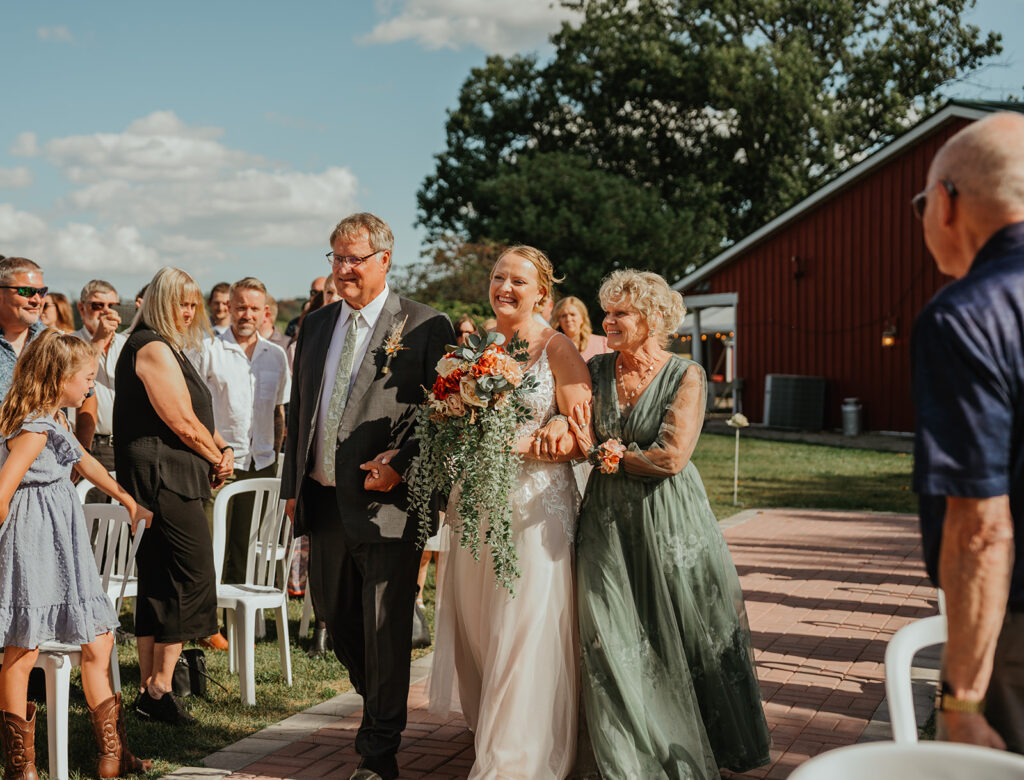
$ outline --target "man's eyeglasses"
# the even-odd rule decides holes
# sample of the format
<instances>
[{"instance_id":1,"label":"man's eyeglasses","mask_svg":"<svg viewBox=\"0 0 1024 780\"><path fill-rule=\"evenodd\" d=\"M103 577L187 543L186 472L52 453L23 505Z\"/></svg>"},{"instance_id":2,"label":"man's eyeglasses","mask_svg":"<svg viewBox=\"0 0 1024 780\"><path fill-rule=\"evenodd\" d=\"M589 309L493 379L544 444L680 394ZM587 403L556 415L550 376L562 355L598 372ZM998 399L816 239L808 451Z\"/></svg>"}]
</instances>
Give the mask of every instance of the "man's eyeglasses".
<instances>
[{"instance_id":1,"label":"man's eyeglasses","mask_svg":"<svg viewBox=\"0 0 1024 780\"><path fill-rule=\"evenodd\" d=\"M14 291L19 295L26 298L30 298L36 295L45 297L48 291L48 287L17 286L7 285L0 285L0 288L9 289Z\"/></svg>"},{"instance_id":2,"label":"man's eyeglasses","mask_svg":"<svg viewBox=\"0 0 1024 780\"><path fill-rule=\"evenodd\" d=\"M326 258L331 265L342 265L346 263L356 266L364 262L368 259L387 250L377 250L363 257L355 256L345 256L337 255L332 251L326 253Z\"/></svg>"},{"instance_id":3,"label":"man's eyeglasses","mask_svg":"<svg viewBox=\"0 0 1024 780\"><path fill-rule=\"evenodd\" d=\"M93 312L99 312L108 309L114 309L119 304L114 303L95 301L90 301L88 305Z\"/></svg>"},{"instance_id":4,"label":"man's eyeglasses","mask_svg":"<svg viewBox=\"0 0 1024 780\"><path fill-rule=\"evenodd\" d=\"M926 207L928 193L936 184L941 184L946 190L949 197L953 198L958 195L958 191L955 185L949 180L939 180L928 187L913 197L911 201L911 205L914 212L918 219L923 219L924 212Z\"/></svg>"}]
</instances>

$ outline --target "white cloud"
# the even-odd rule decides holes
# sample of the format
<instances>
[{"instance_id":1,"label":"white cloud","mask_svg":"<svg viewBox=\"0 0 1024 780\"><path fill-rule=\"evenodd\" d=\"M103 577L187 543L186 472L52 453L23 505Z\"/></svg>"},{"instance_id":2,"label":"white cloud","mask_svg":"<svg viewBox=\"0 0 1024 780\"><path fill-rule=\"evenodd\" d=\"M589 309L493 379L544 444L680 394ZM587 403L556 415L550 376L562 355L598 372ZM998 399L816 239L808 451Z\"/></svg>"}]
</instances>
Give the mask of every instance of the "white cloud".
<instances>
[{"instance_id":1,"label":"white cloud","mask_svg":"<svg viewBox=\"0 0 1024 780\"><path fill-rule=\"evenodd\" d=\"M209 263L229 260L253 249L279 247L295 249L299 256L325 243L330 228L341 215L356 210L359 182L349 168L334 166L315 172L304 172L269 163L265 158L224 145L220 128L188 126L172 112L156 112L133 122L122 132L70 136L39 143L31 132L20 135L14 146L26 151L37 151L72 183L73 187L54 204L54 212L66 221L49 225L37 216L0 204L0 246L38 259L42 265L84 272L119 271L140 274L170 263L200 274L209 269Z\"/></svg>"},{"instance_id":2,"label":"white cloud","mask_svg":"<svg viewBox=\"0 0 1024 780\"><path fill-rule=\"evenodd\" d=\"M377 2L378 11L388 17L360 40L364 44L387 44L413 39L429 51L444 48L458 49L465 45L475 46L487 52L506 55L543 46L549 35L558 29L562 21L579 18L578 13L562 7L557 0L402 0L400 11L393 13L395 2Z\"/></svg>"},{"instance_id":3,"label":"white cloud","mask_svg":"<svg viewBox=\"0 0 1024 780\"><path fill-rule=\"evenodd\" d=\"M73 42L74 38L67 26L54 26L52 27L41 27L37 29L37 37L41 40L47 41L62 42L66 43Z\"/></svg>"},{"instance_id":4,"label":"white cloud","mask_svg":"<svg viewBox=\"0 0 1024 780\"><path fill-rule=\"evenodd\" d=\"M71 136L50 141L42 148L46 158L76 183L115 179L140 181L204 179L219 171L246 165L263 165L267 162L259 156L228 148L214 139L223 133L219 128L189 128L172 112L156 112L133 122L124 132Z\"/></svg>"},{"instance_id":5,"label":"white cloud","mask_svg":"<svg viewBox=\"0 0 1024 780\"><path fill-rule=\"evenodd\" d=\"M0 168L0 189L20 189L30 187L34 180L32 172L26 167L20 166L15 168Z\"/></svg>"},{"instance_id":6,"label":"white cloud","mask_svg":"<svg viewBox=\"0 0 1024 780\"><path fill-rule=\"evenodd\" d=\"M74 222L54 229L36 215L18 210L9 204L0 204L0 242L5 254L12 256L27 256L37 261L45 269L65 269L91 272L100 271L122 271L151 273L159 267L157 251L145 245L136 227L118 226L105 229Z\"/></svg>"},{"instance_id":7,"label":"white cloud","mask_svg":"<svg viewBox=\"0 0 1024 780\"><path fill-rule=\"evenodd\" d=\"M30 245L44 235L47 229L44 221L35 215L15 209L10 203L0 203L0 243L2 243L2 253L8 256L14 256L20 253L20 246Z\"/></svg>"},{"instance_id":8,"label":"white cloud","mask_svg":"<svg viewBox=\"0 0 1024 780\"><path fill-rule=\"evenodd\" d=\"M35 133L29 132L22 132L16 138L14 143L9 151L11 155L21 157L33 157L37 155L39 151L37 137Z\"/></svg>"}]
</instances>

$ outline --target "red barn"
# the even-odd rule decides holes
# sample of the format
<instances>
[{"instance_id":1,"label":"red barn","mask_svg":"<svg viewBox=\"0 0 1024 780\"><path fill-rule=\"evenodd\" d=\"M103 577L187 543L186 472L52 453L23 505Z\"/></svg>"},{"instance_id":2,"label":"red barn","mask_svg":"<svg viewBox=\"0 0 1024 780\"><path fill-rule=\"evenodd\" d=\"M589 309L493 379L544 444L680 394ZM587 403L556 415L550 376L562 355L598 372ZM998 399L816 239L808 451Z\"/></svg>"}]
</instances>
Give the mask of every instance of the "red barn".
<instances>
[{"instance_id":1,"label":"red barn","mask_svg":"<svg viewBox=\"0 0 1024 780\"><path fill-rule=\"evenodd\" d=\"M952 102L761 228L675 284L699 319L724 321L722 308L734 307L731 331L713 332L688 318L693 350L709 370L737 376L743 383L738 405L751 420L772 422L787 377L773 378L775 399L766 419L766 378L772 375L797 375L825 380L798 380L792 385L811 391L811 400L796 398L796 404L819 403L824 388L822 420L799 427L840 427L843 398L856 397L862 405L865 428L878 431L912 431L913 421L909 364L909 343L912 324L921 307L950 279L939 274L924 242L922 229L908 203L924 186L928 167L938 148L957 130L997 109L1021 107L996 104ZM723 371L718 357L725 343L731 344L732 365Z\"/></svg>"}]
</instances>

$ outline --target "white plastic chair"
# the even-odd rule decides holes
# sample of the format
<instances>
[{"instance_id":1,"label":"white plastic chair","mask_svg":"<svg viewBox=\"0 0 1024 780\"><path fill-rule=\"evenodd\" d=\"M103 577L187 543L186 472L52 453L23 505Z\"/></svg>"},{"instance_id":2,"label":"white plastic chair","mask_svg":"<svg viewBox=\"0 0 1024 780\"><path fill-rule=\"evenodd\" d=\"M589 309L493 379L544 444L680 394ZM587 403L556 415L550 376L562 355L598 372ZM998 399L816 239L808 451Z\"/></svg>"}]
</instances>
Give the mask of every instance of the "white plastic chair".
<instances>
[{"instance_id":1,"label":"white plastic chair","mask_svg":"<svg viewBox=\"0 0 1024 780\"><path fill-rule=\"evenodd\" d=\"M47 746L49 761L49 776L57 780L69 780L68 745L68 715L71 669L81 665L81 646L46 641L39 646L40 651L34 666L43 670L46 690L47 724ZM111 681L115 693L121 691L116 641L111 652ZM128 551L127 558L130 565L134 567L134 559L145 530L144 525L140 525ZM112 595L109 587L109 577L101 576L101 582L115 606L115 610L119 615L124 593L119 591ZM87 514L87 524L93 525ZM0 662L4 656L0 647ZM89 527L91 537L94 529Z\"/></svg>"},{"instance_id":2,"label":"white plastic chair","mask_svg":"<svg viewBox=\"0 0 1024 780\"><path fill-rule=\"evenodd\" d=\"M80 500L83 505L87 503L87 495L95 486L85 478L81 478L75 485L76 492ZM116 474L112 470L110 473L111 478L116 479ZM111 499L112 502L117 503L114 499Z\"/></svg>"},{"instance_id":3,"label":"white plastic chair","mask_svg":"<svg viewBox=\"0 0 1024 780\"><path fill-rule=\"evenodd\" d=\"M924 648L945 642L947 638L947 617L940 614L914 621L904 626L895 633L887 645L885 656L885 686L893 737L896 743L917 743L918 733L911 682L911 668L915 655Z\"/></svg>"},{"instance_id":4,"label":"white plastic chair","mask_svg":"<svg viewBox=\"0 0 1024 780\"><path fill-rule=\"evenodd\" d=\"M889 742L876 742L853 745L829 751L810 759L789 775L789 780L915 780L961 780L972 778L988 780L1021 780L1024 776L1024 757L1014 754L982 747L944 742L924 742L912 744L900 744Z\"/></svg>"},{"instance_id":5,"label":"white plastic chair","mask_svg":"<svg viewBox=\"0 0 1024 780\"><path fill-rule=\"evenodd\" d=\"M138 577L131 549L131 518L126 508L120 504L86 503L83 509L93 544L95 561L109 597L119 605L124 598L134 599L138 592Z\"/></svg>"},{"instance_id":6,"label":"white plastic chair","mask_svg":"<svg viewBox=\"0 0 1024 780\"><path fill-rule=\"evenodd\" d=\"M280 500L280 480L276 478L257 478L233 483L223 488L215 499L213 538L218 607L228 610L229 669L239 673L241 702L249 706L255 705L255 676L254 663L256 616L258 610L273 609L275 613L281 666L288 685L292 685L292 677L287 615L287 572L294 549L291 525L284 513L284 502ZM227 513L230 500L244 493L253 493L253 508L251 517L245 583L220 583L227 538ZM279 546L286 550L281 567L277 553ZM280 583L275 584L276 575L281 568L285 574Z\"/></svg>"}]
</instances>

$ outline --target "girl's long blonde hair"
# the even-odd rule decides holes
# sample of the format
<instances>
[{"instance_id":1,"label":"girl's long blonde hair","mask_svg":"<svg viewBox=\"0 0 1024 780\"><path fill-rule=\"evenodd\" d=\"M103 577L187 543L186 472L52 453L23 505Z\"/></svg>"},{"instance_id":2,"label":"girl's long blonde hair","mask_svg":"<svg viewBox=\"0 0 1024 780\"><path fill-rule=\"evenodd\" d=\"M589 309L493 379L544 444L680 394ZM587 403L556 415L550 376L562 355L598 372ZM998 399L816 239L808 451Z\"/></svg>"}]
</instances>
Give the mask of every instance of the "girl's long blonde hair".
<instances>
[{"instance_id":1,"label":"girl's long blonde hair","mask_svg":"<svg viewBox=\"0 0 1024 780\"><path fill-rule=\"evenodd\" d=\"M11 436L30 417L42 414L52 414L59 408L65 386L69 378L89 362L96 359L97 354L91 345L74 335L62 333L54 329L46 329L25 347L15 367L11 387L0 408L0 434Z\"/></svg>"}]
</instances>

